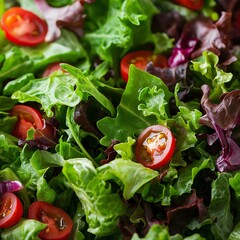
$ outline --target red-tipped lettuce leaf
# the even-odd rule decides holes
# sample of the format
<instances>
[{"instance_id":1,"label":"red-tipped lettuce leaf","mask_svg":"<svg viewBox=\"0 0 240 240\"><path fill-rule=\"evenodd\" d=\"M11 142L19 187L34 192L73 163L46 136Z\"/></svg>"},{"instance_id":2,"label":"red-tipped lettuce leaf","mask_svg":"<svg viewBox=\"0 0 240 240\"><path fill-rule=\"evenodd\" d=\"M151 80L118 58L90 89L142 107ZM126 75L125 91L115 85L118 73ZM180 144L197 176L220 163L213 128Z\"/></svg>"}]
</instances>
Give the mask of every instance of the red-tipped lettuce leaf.
<instances>
[{"instance_id":1,"label":"red-tipped lettuce leaf","mask_svg":"<svg viewBox=\"0 0 240 240\"><path fill-rule=\"evenodd\" d=\"M208 141L211 145L215 140L219 139L222 147L222 151L216 162L217 167L220 172L227 171L234 171L240 169L240 148L232 137L232 133L235 128L240 125L240 90L234 90L226 94L224 94L220 100L220 103L212 103L209 98L210 88L206 85L202 86L203 95L201 101L202 107L206 114L200 119L200 123L208 126L214 129L216 133L212 134L215 137L209 136Z\"/></svg>"},{"instance_id":2,"label":"red-tipped lettuce leaf","mask_svg":"<svg viewBox=\"0 0 240 240\"><path fill-rule=\"evenodd\" d=\"M83 29L82 31L84 16L84 7L81 1L75 1L73 4L58 8L56 8L49 6L45 0L35 0L35 2L37 6L43 15L48 25L48 31L44 41L48 42L53 41L60 37L61 33L61 28L64 27L68 28L75 32L78 36L82 36L83 34Z\"/></svg>"},{"instance_id":3,"label":"red-tipped lettuce leaf","mask_svg":"<svg viewBox=\"0 0 240 240\"><path fill-rule=\"evenodd\" d=\"M180 82L185 83L187 79L188 65L188 63L186 63L176 66L177 67L162 68L154 66L152 62L151 62L147 65L145 70L151 74L156 76L160 78L168 87L171 90L173 90L177 82Z\"/></svg>"},{"instance_id":4,"label":"red-tipped lettuce leaf","mask_svg":"<svg viewBox=\"0 0 240 240\"><path fill-rule=\"evenodd\" d=\"M184 27L182 34L180 38L173 49L172 54L169 59L169 66L176 66L183 63L187 61L201 56L202 52L207 50L212 52L217 55L220 59L222 64L229 64L236 60L230 51L230 43L228 34L230 29L231 21L231 13L227 12L222 12L221 16L217 22L213 22L212 19L205 17L199 17L192 20L187 23Z\"/></svg>"}]
</instances>

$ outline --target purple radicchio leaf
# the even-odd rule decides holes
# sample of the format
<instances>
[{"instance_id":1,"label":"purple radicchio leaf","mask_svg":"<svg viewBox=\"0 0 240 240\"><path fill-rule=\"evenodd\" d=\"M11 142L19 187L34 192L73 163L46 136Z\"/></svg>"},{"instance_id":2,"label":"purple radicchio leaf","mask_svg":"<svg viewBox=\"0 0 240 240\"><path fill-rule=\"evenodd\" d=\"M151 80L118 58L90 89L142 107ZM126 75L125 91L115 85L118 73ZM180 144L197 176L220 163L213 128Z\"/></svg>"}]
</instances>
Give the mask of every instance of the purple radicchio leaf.
<instances>
[{"instance_id":1,"label":"purple radicchio leaf","mask_svg":"<svg viewBox=\"0 0 240 240\"><path fill-rule=\"evenodd\" d=\"M48 25L48 31L46 36L45 39L46 42L50 42L55 40L60 37L61 33L60 27L64 27L68 28L73 31L80 37L83 35L83 22L85 17L84 12L84 7L82 1L77 0L73 2L73 4L58 8L56 8L49 6L45 0L35 0L35 2L37 6L43 15Z\"/></svg>"},{"instance_id":2,"label":"purple radicchio leaf","mask_svg":"<svg viewBox=\"0 0 240 240\"><path fill-rule=\"evenodd\" d=\"M220 11L224 11L231 12L232 14L231 25L231 29L229 33L229 36L233 45L239 45L240 33L240 25L239 21L240 11L240 2L237 0L218 0L218 5L217 5L219 9L218 8L219 13Z\"/></svg>"},{"instance_id":3,"label":"purple radicchio leaf","mask_svg":"<svg viewBox=\"0 0 240 240\"><path fill-rule=\"evenodd\" d=\"M195 190L193 190L191 194L185 194L179 197L175 202L173 200L172 206L169 208L165 208L169 210L167 210L167 223L169 227L169 230L171 234L180 233L184 232L183 231L185 226L194 218L198 219L199 222L201 222L206 219L207 219L208 215L208 211L206 206L203 203L203 199L198 197Z\"/></svg>"},{"instance_id":4,"label":"purple radicchio leaf","mask_svg":"<svg viewBox=\"0 0 240 240\"><path fill-rule=\"evenodd\" d=\"M194 218L201 222L208 217L208 211L206 207L203 202L203 198L198 197L194 189L190 194L184 194L176 199L172 201L171 206L153 205L149 203L143 201L143 206L145 214L146 222L147 223L144 227L142 231L142 235L145 235L153 224L158 224L167 225L169 229L170 234L175 234L179 233L179 234L183 233L184 229L190 221Z\"/></svg>"},{"instance_id":5,"label":"purple radicchio leaf","mask_svg":"<svg viewBox=\"0 0 240 240\"><path fill-rule=\"evenodd\" d=\"M220 11L227 11L231 12L233 11L235 6L238 1L239 0L217 0L218 6L220 9Z\"/></svg>"},{"instance_id":6,"label":"purple radicchio leaf","mask_svg":"<svg viewBox=\"0 0 240 240\"><path fill-rule=\"evenodd\" d=\"M213 22L212 19L205 17L201 16L192 20L185 24L182 34L180 38L173 49L172 54L169 58L169 66L176 66L183 63L195 58L201 56L202 52L207 50L212 52L218 56L221 64L226 65L231 63L237 59L233 56L230 50L230 40L228 34L230 30L231 24L231 13L227 12L222 12L221 16L217 22Z\"/></svg>"},{"instance_id":7,"label":"purple radicchio leaf","mask_svg":"<svg viewBox=\"0 0 240 240\"><path fill-rule=\"evenodd\" d=\"M86 101L81 101L76 107L74 113L74 121L78 124L80 125L83 130L91 133L95 135L100 138L102 137L102 134L98 129L95 123L106 115L102 109L99 110L99 108L98 103L92 98L90 98Z\"/></svg>"},{"instance_id":8,"label":"purple radicchio leaf","mask_svg":"<svg viewBox=\"0 0 240 240\"><path fill-rule=\"evenodd\" d=\"M203 204L203 199L198 197L195 190L192 191L192 192L188 194L184 194L176 199L172 201L172 202L171 206L160 206L159 209L155 209L154 213L155 212L159 211L158 212L160 216L162 216L161 222L169 227L169 231L171 235L175 234L179 233L179 234L183 233L184 229L190 221L194 218L201 222L208 218L208 212L207 207Z\"/></svg>"},{"instance_id":9,"label":"purple radicchio leaf","mask_svg":"<svg viewBox=\"0 0 240 240\"><path fill-rule=\"evenodd\" d=\"M210 90L209 86L203 84L202 88L203 94L201 101L201 104L204 111L205 111L205 115L200 119L200 123L214 129L215 133L209 136L208 137L208 143L213 144L218 138L220 142L222 149L221 155L218 158L216 163L217 167L220 172L227 171L234 171L240 169L240 148L232 137L232 133L235 128L240 125L240 90L234 90L221 96L220 103L212 103L209 98Z\"/></svg>"},{"instance_id":10,"label":"purple radicchio leaf","mask_svg":"<svg viewBox=\"0 0 240 240\"><path fill-rule=\"evenodd\" d=\"M171 90L173 90L177 82L179 82L186 83L188 70L188 63L186 63L173 67L162 68L154 66L152 62L151 62L149 63L148 63L145 70L151 74L156 76L160 78L168 87Z\"/></svg>"},{"instance_id":11,"label":"purple radicchio leaf","mask_svg":"<svg viewBox=\"0 0 240 240\"><path fill-rule=\"evenodd\" d=\"M118 153L114 150L114 146L119 143L117 140L113 140L112 139L111 144L104 152L104 153L106 156L106 158L101 160L100 162L101 164L105 164L110 162L116 158L117 154Z\"/></svg>"},{"instance_id":12,"label":"purple radicchio leaf","mask_svg":"<svg viewBox=\"0 0 240 240\"><path fill-rule=\"evenodd\" d=\"M54 119L51 119L51 121L45 121L43 129L35 129L34 138L35 139L29 140L20 139L18 140L18 144L21 148L22 147L26 144L28 144L29 147L34 149L47 150L57 145L58 139L57 128L55 127L58 123L56 120L54 123Z\"/></svg>"},{"instance_id":13,"label":"purple radicchio leaf","mask_svg":"<svg viewBox=\"0 0 240 240\"><path fill-rule=\"evenodd\" d=\"M21 182L15 180L13 181L4 181L0 182L0 194L3 194L7 192L16 192L21 190L22 188L23 190L23 184L22 186Z\"/></svg>"},{"instance_id":14,"label":"purple radicchio leaf","mask_svg":"<svg viewBox=\"0 0 240 240\"><path fill-rule=\"evenodd\" d=\"M173 49L172 54L169 58L168 61L169 66L171 67L175 67L185 63L191 58L191 54L195 48L197 44L198 40L196 39L188 39L188 36L184 34L183 34L180 39L176 44Z\"/></svg>"},{"instance_id":15,"label":"purple radicchio leaf","mask_svg":"<svg viewBox=\"0 0 240 240\"><path fill-rule=\"evenodd\" d=\"M183 27L186 22L185 18L178 12L174 11L169 11L171 12L162 12L154 16L152 22L152 31L155 32L163 32L167 34L170 38L174 38L177 41L180 37L182 30Z\"/></svg>"}]
</instances>

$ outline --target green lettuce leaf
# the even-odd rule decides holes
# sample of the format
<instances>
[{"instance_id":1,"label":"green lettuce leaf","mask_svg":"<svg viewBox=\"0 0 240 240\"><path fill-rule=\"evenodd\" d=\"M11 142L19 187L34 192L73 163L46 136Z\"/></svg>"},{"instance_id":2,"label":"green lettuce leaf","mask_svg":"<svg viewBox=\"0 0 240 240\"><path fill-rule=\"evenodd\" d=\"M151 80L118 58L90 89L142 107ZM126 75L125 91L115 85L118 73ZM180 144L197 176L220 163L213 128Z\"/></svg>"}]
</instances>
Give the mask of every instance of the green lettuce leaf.
<instances>
[{"instance_id":1,"label":"green lettuce leaf","mask_svg":"<svg viewBox=\"0 0 240 240\"><path fill-rule=\"evenodd\" d=\"M178 181L172 186L176 189L179 196L185 193L189 193L191 192L193 183L196 176L201 170L206 169L210 169L214 170L215 166L211 158L205 159L207 158L203 158L199 160L196 160L191 164L181 169L180 173L179 171Z\"/></svg>"},{"instance_id":2,"label":"green lettuce leaf","mask_svg":"<svg viewBox=\"0 0 240 240\"><path fill-rule=\"evenodd\" d=\"M118 184L120 180L120 182L122 186L120 187L123 188L123 196L125 199L129 199L133 197L136 192L146 183L157 177L159 174L158 172L153 170L149 168L144 167L142 164L136 163L135 162L122 159L116 159L106 164L105 164L97 169L99 178L105 181L110 180L115 180Z\"/></svg>"},{"instance_id":3,"label":"green lettuce leaf","mask_svg":"<svg viewBox=\"0 0 240 240\"><path fill-rule=\"evenodd\" d=\"M53 113L52 109L54 106L59 107L63 105L70 106L75 106L80 102L81 98L77 93L75 89L77 81L76 79L70 76L62 74L54 74L46 78L32 79L24 86L16 84L16 87L20 87L19 89L15 89L15 91L12 95L12 98L17 100L22 103L29 102L27 101L32 101L40 103L47 116L52 117ZM19 79L15 79L17 80L13 80L11 84L19 83ZM6 91L9 91L9 85L6 86Z\"/></svg>"},{"instance_id":4,"label":"green lettuce leaf","mask_svg":"<svg viewBox=\"0 0 240 240\"><path fill-rule=\"evenodd\" d=\"M121 143L117 143L119 144L114 145L114 149L120 156L121 154L121 158L127 160L132 160L134 156L133 150L133 146L135 142L135 139L133 139L129 137L128 136L127 142Z\"/></svg>"},{"instance_id":5,"label":"green lettuce leaf","mask_svg":"<svg viewBox=\"0 0 240 240\"><path fill-rule=\"evenodd\" d=\"M70 62L72 63L78 61L79 59L83 59L85 63L85 68L88 64L88 60L87 55L84 49L80 43L77 37L71 32L66 30L62 30L62 34L60 38L56 41L51 43L43 43L33 48L29 47L18 47L9 43L3 50L0 55L0 60L3 55L3 61L0 68L0 82L1 82L7 79L12 79L17 78L27 73L35 73L38 71L42 70L51 63L56 62Z\"/></svg>"},{"instance_id":6,"label":"green lettuce leaf","mask_svg":"<svg viewBox=\"0 0 240 240\"><path fill-rule=\"evenodd\" d=\"M79 90L81 89L82 92L87 93L94 97L98 102L110 112L113 117L115 114L115 109L113 105L110 100L106 97L100 92L98 90L94 84L85 76L81 70L77 68L70 65L65 64L61 64L61 67L72 75L78 80L77 83Z\"/></svg>"},{"instance_id":7,"label":"green lettuce leaf","mask_svg":"<svg viewBox=\"0 0 240 240\"><path fill-rule=\"evenodd\" d=\"M138 236L139 235L135 233L131 239L132 240L207 240L196 233L188 237L183 238L182 236L178 234L174 235L170 235L168 231L168 228L162 225L153 224L146 235L142 238Z\"/></svg>"},{"instance_id":8,"label":"green lettuce leaf","mask_svg":"<svg viewBox=\"0 0 240 240\"><path fill-rule=\"evenodd\" d=\"M229 72L230 73L228 73L217 67L218 62L219 60L218 56L211 52L207 51L203 52L201 57L192 61L192 69L202 75L202 81L212 87L211 96L210 94L211 99L216 100L222 95L220 94L227 92L225 85L225 83L226 83L230 82L233 76L233 74Z\"/></svg>"},{"instance_id":9,"label":"green lettuce leaf","mask_svg":"<svg viewBox=\"0 0 240 240\"><path fill-rule=\"evenodd\" d=\"M234 227L233 231L231 233L227 239L228 240L236 240L240 239L240 222L238 222Z\"/></svg>"},{"instance_id":10,"label":"green lettuce leaf","mask_svg":"<svg viewBox=\"0 0 240 240\"><path fill-rule=\"evenodd\" d=\"M14 160L19 158L21 152L19 147L14 144L13 144L10 142L8 140L5 135L1 134L0 135L0 160L4 162L5 163L10 163Z\"/></svg>"},{"instance_id":11,"label":"green lettuce leaf","mask_svg":"<svg viewBox=\"0 0 240 240\"><path fill-rule=\"evenodd\" d=\"M139 0L141 1L133 0L99 0L92 6L86 7L89 18L89 20L85 28L85 37L82 39L90 45L92 55L98 55L102 59L108 61L117 69L119 62L115 60L121 58L124 54L132 48L135 48L147 43L152 42L151 23L152 16L158 12L158 10L151 1ZM96 16L100 16L96 20ZM141 38L138 37L140 34ZM117 26L119 27L112 27Z\"/></svg>"},{"instance_id":12,"label":"green lettuce leaf","mask_svg":"<svg viewBox=\"0 0 240 240\"><path fill-rule=\"evenodd\" d=\"M30 219L22 219L18 224L13 227L6 229L1 233L1 239L4 240L28 240L40 240L39 236L38 238L38 233L46 227L46 224L40 222L36 220Z\"/></svg>"},{"instance_id":13,"label":"green lettuce leaf","mask_svg":"<svg viewBox=\"0 0 240 240\"><path fill-rule=\"evenodd\" d=\"M2 82L7 79L13 79L18 77L26 73L26 71L27 71L31 72L33 67L33 61L30 60L28 56L24 54L20 48L18 47L12 46L6 53L2 52L0 56L0 60L2 55L3 60L1 64L0 73L0 82Z\"/></svg>"},{"instance_id":14,"label":"green lettuce leaf","mask_svg":"<svg viewBox=\"0 0 240 240\"><path fill-rule=\"evenodd\" d=\"M229 185L229 179L232 175L228 173L219 173L217 178L212 184L211 202L209 208L209 213L210 217L213 221L213 224L211 226L211 230L216 239L223 240L227 239L233 228L233 215L231 211L231 195Z\"/></svg>"},{"instance_id":15,"label":"green lettuce leaf","mask_svg":"<svg viewBox=\"0 0 240 240\"><path fill-rule=\"evenodd\" d=\"M117 116L114 118L106 117L98 121L97 125L100 130L104 135L100 142L105 146L109 146L112 139L117 140L120 142L125 142L129 136L130 137L135 138L142 130L149 126L157 123L157 119L154 115L146 116L138 109L139 101L139 92L147 87L150 89L154 88L160 89L161 94L163 94L162 98L167 102L171 95L171 94L165 84L158 78L131 65L130 68L129 80L127 84L119 105L117 108ZM140 108L147 109L142 104ZM151 104L149 100L148 104ZM152 96L150 92L150 97Z\"/></svg>"},{"instance_id":16,"label":"green lettuce leaf","mask_svg":"<svg viewBox=\"0 0 240 240\"><path fill-rule=\"evenodd\" d=\"M97 174L97 171L94 167L91 161L85 158L77 158L75 159L70 159L65 161L62 172L66 176L69 185L74 191L78 197L82 205L84 212L86 216L86 220L88 224L88 231L96 235L104 236L105 235L109 235L115 232L117 229L118 218L126 212L125 207L118 194L112 193L111 186L106 182L100 179Z\"/></svg>"}]
</instances>

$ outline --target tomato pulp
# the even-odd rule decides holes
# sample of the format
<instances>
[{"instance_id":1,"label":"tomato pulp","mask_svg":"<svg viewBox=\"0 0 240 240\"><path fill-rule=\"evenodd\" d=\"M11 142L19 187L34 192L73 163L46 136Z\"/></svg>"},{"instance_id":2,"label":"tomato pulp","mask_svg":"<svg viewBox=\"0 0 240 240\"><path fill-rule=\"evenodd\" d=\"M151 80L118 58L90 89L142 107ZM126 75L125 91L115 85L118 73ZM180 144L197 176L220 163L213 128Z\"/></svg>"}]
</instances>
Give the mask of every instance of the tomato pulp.
<instances>
[{"instance_id":1,"label":"tomato pulp","mask_svg":"<svg viewBox=\"0 0 240 240\"><path fill-rule=\"evenodd\" d=\"M192 10L200 10L203 6L203 2L204 4L203 0L174 0L174 2L178 4L183 6Z\"/></svg>"},{"instance_id":2,"label":"tomato pulp","mask_svg":"<svg viewBox=\"0 0 240 240\"><path fill-rule=\"evenodd\" d=\"M157 169L165 165L170 161L175 149L176 141L171 131L167 127L160 125L152 125L154 126L147 127L139 136L137 140L135 151L136 160L145 166L153 169Z\"/></svg>"},{"instance_id":3,"label":"tomato pulp","mask_svg":"<svg viewBox=\"0 0 240 240\"><path fill-rule=\"evenodd\" d=\"M20 200L14 193L8 192L4 194L3 194L0 199L0 228L8 228L14 226L21 218L23 214L23 206Z\"/></svg>"},{"instance_id":4,"label":"tomato pulp","mask_svg":"<svg viewBox=\"0 0 240 240\"><path fill-rule=\"evenodd\" d=\"M18 120L16 124L12 134L16 137L20 139L26 139L27 137L27 132L30 128L39 129L43 129L44 127L43 117L42 116L39 111L31 107L26 105L22 105L18 104L19 105L16 105L12 108L11 113L12 116L17 116L18 118Z\"/></svg>"},{"instance_id":5,"label":"tomato pulp","mask_svg":"<svg viewBox=\"0 0 240 240\"><path fill-rule=\"evenodd\" d=\"M124 81L127 82L128 80L128 74L130 65L133 64L138 68L144 70L146 66L149 62L153 62L154 65L159 67L163 68L168 66L168 62L166 57L162 55L154 55L152 51L144 50L140 50L138 51L130 52L123 57L121 61L120 66L121 75Z\"/></svg>"},{"instance_id":6,"label":"tomato pulp","mask_svg":"<svg viewBox=\"0 0 240 240\"><path fill-rule=\"evenodd\" d=\"M39 233L39 237L43 240L66 240L69 238L73 225L73 223L69 215L63 210L53 205L46 202L41 201L37 201L33 203L32 203L29 209L28 216L28 218L37 220L48 225L46 228Z\"/></svg>"},{"instance_id":7,"label":"tomato pulp","mask_svg":"<svg viewBox=\"0 0 240 240\"><path fill-rule=\"evenodd\" d=\"M19 7L13 7L4 12L1 19L1 27L2 29L5 33L7 39L12 42L19 45L24 46L34 46L40 43L44 42L45 37L47 33L47 29L48 29L46 22L33 13L29 11L23 9Z\"/></svg>"}]
</instances>

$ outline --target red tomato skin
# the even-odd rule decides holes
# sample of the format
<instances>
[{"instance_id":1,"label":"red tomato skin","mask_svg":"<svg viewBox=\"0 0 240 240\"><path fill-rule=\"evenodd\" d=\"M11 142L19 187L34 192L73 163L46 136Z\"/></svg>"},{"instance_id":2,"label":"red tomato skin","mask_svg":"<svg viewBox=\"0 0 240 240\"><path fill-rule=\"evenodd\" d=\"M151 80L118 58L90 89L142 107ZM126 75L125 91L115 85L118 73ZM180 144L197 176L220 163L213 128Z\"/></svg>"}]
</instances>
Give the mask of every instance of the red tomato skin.
<instances>
[{"instance_id":1,"label":"red tomato skin","mask_svg":"<svg viewBox=\"0 0 240 240\"><path fill-rule=\"evenodd\" d=\"M30 47L35 46L43 42L47 33L48 27L46 22L33 13L24 9L20 7L12 7L3 13L1 20L1 27L2 29L5 33L6 38L10 41L18 45L24 46L28 46ZM27 29L32 29L30 28L34 28L32 33ZM21 23L19 22L22 21Z\"/></svg>"},{"instance_id":2,"label":"red tomato skin","mask_svg":"<svg viewBox=\"0 0 240 240\"><path fill-rule=\"evenodd\" d=\"M18 116L18 117L23 119L33 124L35 128L40 129L42 129L44 126L43 118L40 112L34 108L26 105L18 104L14 106L13 107L11 111L11 115L14 116Z\"/></svg>"},{"instance_id":3,"label":"red tomato skin","mask_svg":"<svg viewBox=\"0 0 240 240\"><path fill-rule=\"evenodd\" d=\"M8 192L4 194L3 194L0 199L0 228L9 228L13 226L22 218L23 214L23 206L20 200L14 193ZM3 206L4 208L4 204L12 204L11 209L5 217L2 217L2 215L4 211ZM9 201L11 202L8 202Z\"/></svg>"},{"instance_id":4,"label":"red tomato skin","mask_svg":"<svg viewBox=\"0 0 240 240\"><path fill-rule=\"evenodd\" d=\"M44 71L42 75L42 77L47 77L49 76L54 72L58 70L61 71L63 71L59 64L61 63L58 62L54 62L56 63L53 63L47 66L47 67Z\"/></svg>"},{"instance_id":5,"label":"red tomato skin","mask_svg":"<svg viewBox=\"0 0 240 240\"><path fill-rule=\"evenodd\" d=\"M204 2L203 0L174 0L174 2L185 7L195 11L195 10L199 10L202 9Z\"/></svg>"},{"instance_id":6,"label":"red tomato skin","mask_svg":"<svg viewBox=\"0 0 240 240\"><path fill-rule=\"evenodd\" d=\"M30 122L20 118L16 123L16 124L13 130L12 135L18 138L19 139L26 139L27 137L27 133L30 128L34 128L33 124Z\"/></svg>"},{"instance_id":7,"label":"red tomato skin","mask_svg":"<svg viewBox=\"0 0 240 240\"><path fill-rule=\"evenodd\" d=\"M17 104L12 108L11 112L10 112L12 116L17 116L18 118L14 129L12 133L14 136L20 139L26 139L27 135L27 131L32 127L35 129L39 129L40 130L44 128L44 123L43 118L40 112L37 110L29 106L25 105Z\"/></svg>"},{"instance_id":8,"label":"red tomato skin","mask_svg":"<svg viewBox=\"0 0 240 240\"><path fill-rule=\"evenodd\" d=\"M171 158L174 153L176 145L176 140L173 135L172 133L167 127L159 125L155 125L145 128L137 139L135 151L136 161L140 163L146 167L157 170L158 169L168 164L171 159ZM166 142L166 146L161 154L162 155L159 155L155 148L151 153L152 155L146 151L143 145L146 140L152 138L150 134L154 134L158 135L158 133L163 133L167 138ZM144 155L150 159L146 159L143 155L143 151L146 155Z\"/></svg>"},{"instance_id":9,"label":"red tomato skin","mask_svg":"<svg viewBox=\"0 0 240 240\"><path fill-rule=\"evenodd\" d=\"M70 236L73 225L73 222L69 215L63 210L53 205L46 202L41 201L37 201L33 203L32 203L29 209L28 216L29 219L34 219L47 224L49 225L43 230L39 233L39 237L43 240L67 240ZM59 229L56 225L56 221L54 219L56 218L60 220L64 219L64 227L63 229Z\"/></svg>"},{"instance_id":10,"label":"red tomato skin","mask_svg":"<svg viewBox=\"0 0 240 240\"><path fill-rule=\"evenodd\" d=\"M147 64L151 61L152 61L155 66L161 67L163 68L168 66L168 62L166 57L162 55L154 55L152 51L146 50L140 50L138 51L130 52L123 57L120 63L120 72L123 79L126 83L128 80L128 74L130 65L133 64L138 68L144 70Z\"/></svg>"}]
</instances>

